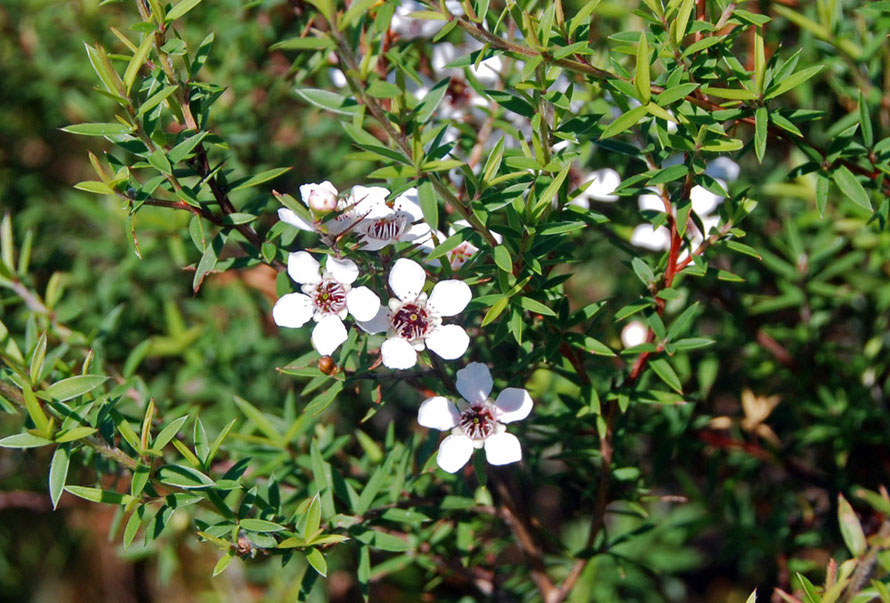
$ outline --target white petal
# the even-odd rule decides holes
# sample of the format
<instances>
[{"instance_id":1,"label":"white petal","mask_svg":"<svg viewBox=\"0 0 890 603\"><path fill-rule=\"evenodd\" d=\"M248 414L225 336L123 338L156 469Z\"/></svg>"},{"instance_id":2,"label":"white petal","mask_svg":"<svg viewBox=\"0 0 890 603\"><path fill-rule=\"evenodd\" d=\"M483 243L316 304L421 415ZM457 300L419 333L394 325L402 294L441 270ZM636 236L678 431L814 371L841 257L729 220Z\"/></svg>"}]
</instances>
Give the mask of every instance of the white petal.
<instances>
[{"instance_id":1,"label":"white petal","mask_svg":"<svg viewBox=\"0 0 890 603\"><path fill-rule=\"evenodd\" d=\"M506 432L491 436L485 440L484 447L487 461L493 465L505 465L522 460L522 451L520 443L516 436Z\"/></svg>"},{"instance_id":2,"label":"white petal","mask_svg":"<svg viewBox=\"0 0 890 603\"><path fill-rule=\"evenodd\" d=\"M441 469L449 473L455 473L465 465L473 454L474 448L472 440L468 437L464 435L455 435L453 434L446 437L441 443L438 450L437 459L437 463Z\"/></svg>"},{"instance_id":3,"label":"white petal","mask_svg":"<svg viewBox=\"0 0 890 603\"><path fill-rule=\"evenodd\" d=\"M356 317L357 324L365 331L370 334L374 334L384 332L388 330L390 326L389 318L390 314L389 308L385 306L380 306L373 318L363 321ZM347 294L347 304L349 307L349 297Z\"/></svg>"},{"instance_id":4,"label":"white petal","mask_svg":"<svg viewBox=\"0 0 890 603\"><path fill-rule=\"evenodd\" d=\"M350 290L346 297L347 307L350 313L359 321L369 321L373 320L381 308L379 297L367 287L363 286Z\"/></svg>"},{"instance_id":5,"label":"white petal","mask_svg":"<svg viewBox=\"0 0 890 603\"><path fill-rule=\"evenodd\" d=\"M347 338L347 331L341 319L336 315L328 315L319 321L314 328L312 334L311 338L313 346L321 355L326 356L332 354Z\"/></svg>"},{"instance_id":6,"label":"white petal","mask_svg":"<svg viewBox=\"0 0 890 603\"><path fill-rule=\"evenodd\" d=\"M740 167L735 161L728 157L722 156L710 161L705 170L705 173L712 177L721 179L725 181L734 181L738 178L740 171Z\"/></svg>"},{"instance_id":7,"label":"white petal","mask_svg":"<svg viewBox=\"0 0 890 603\"><path fill-rule=\"evenodd\" d=\"M500 392L495 401L495 405L499 411L498 421L505 424L521 420L527 417L531 411L533 406L533 402L529 394L525 389L517 388L506 388Z\"/></svg>"},{"instance_id":8,"label":"white petal","mask_svg":"<svg viewBox=\"0 0 890 603\"><path fill-rule=\"evenodd\" d=\"M288 261L288 273L294 281L303 284L308 284L320 282L321 280L319 268L321 264L306 251L299 251L289 254Z\"/></svg>"},{"instance_id":9,"label":"white petal","mask_svg":"<svg viewBox=\"0 0 890 603\"><path fill-rule=\"evenodd\" d=\"M273 319L278 326L292 328L298 328L302 326L311 319L314 312L314 306L311 299L307 296L301 293L291 293L283 296L277 301L273 308Z\"/></svg>"},{"instance_id":10,"label":"white petal","mask_svg":"<svg viewBox=\"0 0 890 603\"><path fill-rule=\"evenodd\" d=\"M469 286L463 281L453 279L441 281L434 286L428 301L428 306L436 313L440 316L453 316L459 313L465 308L472 298L472 294Z\"/></svg>"},{"instance_id":11,"label":"white petal","mask_svg":"<svg viewBox=\"0 0 890 603\"><path fill-rule=\"evenodd\" d=\"M278 209L278 216L280 220L301 230L308 231L314 231L315 229L312 225L308 223L293 211L283 207Z\"/></svg>"},{"instance_id":12,"label":"white petal","mask_svg":"<svg viewBox=\"0 0 890 603\"><path fill-rule=\"evenodd\" d=\"M484 402L489 396L492 390L493 382L489 369L484 363L474 362L469 364L464 368L457 371L456 388L465 400L471 404Z\"/></svg>"},{"instance_id":13,"label":"white petal","mask_svg":"<svg viewBox=\"0 0 890 603\"><path fill-rule=\"evenodd\" d=\"M402 300L408 300L416 298L421 292L426 279L425 273L422 267L416 262L412 260L404 258L400 258L395 263L390 272L388 281L391 288L398 298Z\"/></svg>"},{"instance_id":14,"label":"white petal","mask_svg":"<svg viewBox=\"0 0 890 603\"><path fill-rule=\"evenodd\" d=\"M397 239L400 241L412 242L418 245L432 244L433 231L428 224L422 222L415 224L411 224L403 234Z\"/></svg>"},{"instance_id":15,"label":"white petal","mask_svg":"<svg viewBox=\"0 0 890 603\"><path fill-rule=\"evenodd\" d=\"M338 195L338 191L332 184L330 181L325 181L321 183L310 183L302 185L299 188L302 200L308 207L309 203L309 197L314 192L324 192L329 193L335 197Z\"/></svg>"},{"instance_id":16,"label":"white petal","mask_svg":"<svg viewBox=\"0 0 890 603\"><path fill-rule=\"evenodd\" d=\"M638 205L640 210L643 211L649 210L663 212L665 211L665 204L659 192L655 191L651 191L641 194L638 198Z\"/></svg>"},{"instance_id":17,"label":"white petal","mask_svg":"<svg viewBox=\"0 0 890 603\"><path fill-rule=\"evenodd\" d=\"M444 325L434 330L425 340L427 348L431 350L444 359L451 360L458 358L466 352L469 344L469 338L463 328L457 325Z\"/></svg>"},{"instance_id":18,"label":"white petal","mask_svg":"<svg viewBox=\"0 0 890 603\"><path fill-rule=\"evenodd\" d=\"M354 186L351 190L349 203L359 218L380 208L390 209L385 205L385 201L390 192L388 189L381 187L374 187Z\"/></svg>"},{"instance_id":19,"label":"white petal","mask_svg":"<svg viewBox=\"0 0 890 603\"><path fill-rule=\"evenodd\" d=\"M359 270L355 262L349 259L337 259L331 256L327 257L325 269L332 275L334 279L343 284L349 285L355 281L359 274Z\"/></svg>"},{"instance_id":20,"label":"white petal","mask_svg":"<svg viewBox=\"0 0 890 603\"><path fill-rule=\"evenodd\" d=\"M648 328L642 321L634 320L629 323L623 328L620 336L623 346L627 348L645 343L648 336Z\"/></svg>"},{"instance_id":21,"label":"white petal","mask_svg":"<svg viewBox=\"0 0 890 603\"><path fill-rule=\"evenodd\" d=\"M391 369L407 369L413 367L417 361L417 353L413 346L407 341L399 337L393 337L386 340L381 347L381 352L383 364Z\"/></svg>"},{"instance_id":22,"label":"white petal","mask_svg":"<svg viewBox=\"0 0 890 603\"><path fill-rule=\"evenodd\" d=\"M411 188L402 193L399 197L396 198L393 204L393 209L406 212L410 214L413 222L423 219L423 215L418 198L418 193L416 188Z\"/></svg>"},{"instance_id":23,"label":"white petal","mask_svg":"<svg viewBox=\"0 0 890 603\"><path fill-rule=\"evenodd\" d=\"M710 214L723 200L723 196L714 193L697 184L689 191L692 208L699 216L704 216ZM718 180L722 186L724 184Z\"/></svg>"},{"instance_id":24,"label":"white petal","mask_svg":"<svg viewBox=\"0 0 890 603\"><path fill-rule=\"evenodd\" d=\"M587 195L596 200L610 202L618 200L618 196L612 194L617 187L621 184L621 178L617 171L610 168L603 168L592 173L593 181L586 190Z\"/></svg>"},{"instance_id":25,"label":"white petal","mask_svg":"<svg viewBox=\"0 0 890 603\"><path fill-rule=\"evenodd\" d=\"M641 224L636 227L630 239L630 243L636 246L656 251L666 250L670 248L670 233L665 227L661 226L654 230L651 224Z\"/></svg>"},{"instance_id":26,"label":"white petal","mask_svg":"<svg viewBox=\"0 0 890 603\"><path fill-rule=\"evenodd\" d=\"M425 427L442 431L450 430L458 425L460 416L454 404L449 400L442 396L437 396L426 399L420 406L418 414L418 423Z\"/></svg>"}]
</instances>

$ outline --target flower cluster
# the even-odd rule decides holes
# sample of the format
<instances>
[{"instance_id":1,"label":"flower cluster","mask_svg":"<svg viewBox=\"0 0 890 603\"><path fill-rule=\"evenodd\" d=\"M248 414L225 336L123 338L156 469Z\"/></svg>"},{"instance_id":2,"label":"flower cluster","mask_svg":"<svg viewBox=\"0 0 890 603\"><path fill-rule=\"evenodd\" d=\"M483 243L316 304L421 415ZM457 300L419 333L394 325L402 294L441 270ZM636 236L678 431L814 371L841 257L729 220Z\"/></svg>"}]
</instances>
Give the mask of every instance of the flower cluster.
<instances>
[{"instance_id":1,"label":"flower cluster","mask_svg":"<svg viewBox=\"0 0 890 603\"><path fill-rule=\"evenodd\" d=\"M378 280L375 273L362 275L357 262L341 256L351 252L365 267L387 263L392 258L388 252L377 260L366 252L376 252L400 242L429 253L445 236L432 230L423 218L415 189L410 189L389 200L390 191L381 187L355 186L344 196L328 181L300 186L300 193L308 215L284 207L278 211L280 220L301 230L316 232L331 249L322 262L305 250L288 254L287 273L301 291L284 294L274 305L272 315L277 326L297 329L314 320L311 343L322 356L330 356L349 336L344 320L351 316L358 328L368 334L386 334L380 349L380 362L389 369L404 370L417 365L419 353L428 350L446 361L461 358L469 347L469 336L461 325L445 321L460 314L472 300L471 288L460 279L439 280L427 291L427 272L421 264L404 256L393 261L386 282L392 294L385 305L369 285ZM425 427L453 431L442 443L437 458L440 468L453 473L465 464L475 448L484 448L489 463L500 465L520 461L522 454L518 439L505 431L504 425L527 417L533 405L527 391L508 387L493 402L489 398L493 383L488 368L477 362L457 371L457 389L463 397L458 407L442 396L427 399L420 407L418 422ZM467 240L447 255L451 270L457 270L479 250ZM472 226L459 221L448 232ZM427 260L427 265L438 265L438 260Z\"/></svg>"}]
</instances>

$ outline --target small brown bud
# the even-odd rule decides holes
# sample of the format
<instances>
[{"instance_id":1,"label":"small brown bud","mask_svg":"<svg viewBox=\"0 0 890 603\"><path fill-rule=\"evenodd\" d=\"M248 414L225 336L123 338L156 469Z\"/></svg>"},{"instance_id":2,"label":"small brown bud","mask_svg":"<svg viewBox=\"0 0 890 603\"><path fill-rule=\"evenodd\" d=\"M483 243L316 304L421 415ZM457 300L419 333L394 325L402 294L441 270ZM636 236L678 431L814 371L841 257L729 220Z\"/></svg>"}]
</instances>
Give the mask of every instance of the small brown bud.
<instances>
[{"instance_id":1,"label":"small brown bud","mask_svg":"<svg viewBox=\"0 0 890 603\"><path fill-rule=\"evenodd\" d=\"M322 356L318 361L318 367L320 371L327 375L331 375L337 372L338 368L336 364L331 356Z\"/></svg>"}]
</instances>

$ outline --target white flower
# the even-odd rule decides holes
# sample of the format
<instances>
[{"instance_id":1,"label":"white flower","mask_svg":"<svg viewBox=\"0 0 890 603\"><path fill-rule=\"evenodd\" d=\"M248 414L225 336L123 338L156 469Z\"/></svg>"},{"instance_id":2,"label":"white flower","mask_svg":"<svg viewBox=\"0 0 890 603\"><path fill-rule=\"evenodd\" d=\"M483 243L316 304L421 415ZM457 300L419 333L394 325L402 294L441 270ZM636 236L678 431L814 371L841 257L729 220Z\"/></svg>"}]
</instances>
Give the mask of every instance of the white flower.
<instances>
[{"instance_id":1,"label":"white flower","mask_svg":"<svg viewBox=\"0 0 890 603\"><path fill-rule=\"evenodd\" d=\"M354 228L360 239L363 250L376 251L396 242L408 241L418 243L424 242L432 237L431 229L423 220L423 215L418 200L417 190L413 188L407 190L390 203L386 202L386 195L366 194L372 189L387 190L378 188L353 187L353 197L357 189L366 195L363 200L357 200L351 213L358 221Z\"/></svg>"},{"instance_id":2,"label":"white flower","mask_svg":"<svg viewBox=\"0 0 890 603\"><path fill-rule=\"evenodd\" d=\"M632 245L655 251L663 251L670 249L670 231L662 225L655 229L651 224L645 223L637 226L633 232L630 241Z\"/></svg>"},{"instance_id":3,"label":"white flower","mask_svg":"<svg viewBox=\"0 0 890 603\"><path fill-rule=\"evenodd\" d=\"M459 68L448 70L447 66L462 56L483 49L483 44L472 38L466 38L459 46L448 42L440 42L433 47L430 60L430 64L437 74L444 75L450 74L454 77L463 78L463 70ZM500 79L500 75L503 68L503 62L500 56L495 55L484 60L476 68L475 63L469 65L469 69L480 83L486 87L493 87Z\"/></svg>"},{"instance_id":4,"label":"white flower","mask_svg":"<svg viewBox=\"0 0 890 603\"><path fill-rule=\"evenodd\" d=\"M724 196L712 192L700 185L696 185L689 191L692 208L699 216L703 218L709 215L723 201ZM714 178L722 188L726 189L724 180Z\"/></svg>"},{"instance_id":5,"label":"white flower","mask_svg":"<svg viewBox=\"0 0 890 603\"><path fill-rule=\"evenodd\" d=\"M621 178L616 170L609 168L602 168L591 173L589 178L585 181L590 183L588 187L569 203L589 210L591 200L606 202L615 202L619 197L613 194L621 183Z\"/></svg>"},{"instance_id":6,"label":"white flower","mask_svg":"<svg viewBox=\"0 0 890 603\"><path fill-rule=\"evenodd\" d=\"M454 248L446 253L452 271L458 270L471 258L480 250L477 247L468 241L463 241ZM446 240L446 236L437 230L433 235L420 246L421 251L428 254L434 250L436 245L440 244ZM467 220L456 220L453 225L449 226L448 237L455 235L458 231L467 228L472 228ZM502 243L503 237L499 234L493 231L489 231L494 239L498 244ZM438 259L426 260L429 265L439 266L440 264Z\"/></svg>"},{"instance_id":7,"label":"white flower","mask_svg":"<svg viewBox=\"0 0 890 603\"><path fill-rule=\"evenodd\" d=\"M622 344L626 348L633 347L645 343L648 337L649 328L641 321L637 320L633 320L626 325L622 330L620 336Z\"/></svg>"},{"instance_id":8,"label":"white flower","mask_svg":"<svg viewBox=\"0 0 890 603\"><path fill-rule=\"evenodd\" d=\"M288 260L288 273L293 280L302 285L302 293L292 293L282 296L273 307L273 318L278 326L290 328L300 328L312 318L316 323L311 338L313 346L321 355L331 355L347 338L347 332L342 320L350 313L357 320L371 320L380 310L380 300L368 287L351 288L359 273L358 267L352 260L327 257L325 267L322 272L319 262L305 251L290 253Z\"/></svg>"},{"instance_id":9,"label":"white flower","mask_svg":"<svg viewBox=\"0 0 890 603\"><path fill-rule=\"evenodd\" d=\"M638 204L640 211L652 211L665 212L665 206L664 201L659 190L654 188L650 188L638 197Z\"/></svg>"},{"instance_id":10,"label":"white flower","mask_svg":"<svg viewBox=\"0 0 890 603\"><path fill-rule=\"evenodd\" d=\"M300 186L301 199L310 209L319 214L328 213L338 208L338 191L328 180L321 183L304 184ZM287 208L279 208L278 213L279 219L301 230L310 231L317 231L317 226L308 223L293 211Z\"/></svg>"},{"instance_id":11,"label":"white flower","mask_svg":"<svg viewBox=\"0 0 890 603\"><path fill-rule=\"evenodd\" d=\"M405 369L413 367L417 361L417 352L427 348L448 361L462 356L469 345L469 338L463 328L457 325L442 325L442 318L456 315L466 307L472 296L469 286L460 280L443 280L434 286L429 296L422 292L426 279L424 270L416 261L400 257L395 263L389 274L388 282L396 297L389 300L388 307L382 307L372 319L358 322L360 326L369 333L387 332L387 338L381 347L382 363L390 369Z\"/></svg>"},{"instance_id":12,"label":"white flower","mask_svg":"<svg viewBox=\"0 0 890 603\"><path fill-rule=\"evenodd\" d=\"M475 361L457 372L456 386L463 398L456 407L451 401L441 395L423 401L418 414L418 422L422 426L443 431L451 430L451 434L442 441L438 449L437 460L439 467L450 473L455 473L468 462L475 449L484 448L487 461L493 465L503 465L520 461L522 457L521 445L517 437L506 432L505 424L525 419L532 410L533 402L526 389L514 388L504 389L493 402L490 398L493 382L487 365Z\"/></svg>"},{"instance_id":13,"label":"white flower","mask_svg":"<svg viewBox=\"0 0 890 603\"><path fill-rule=\"evenodd\" d=\"M738 177L740 173L740 168L738 164L730 158L725 156L720 156L709 162L705 170L706 174L714 178L729 182L735 181Z\"/></svg>"}]
</instances>

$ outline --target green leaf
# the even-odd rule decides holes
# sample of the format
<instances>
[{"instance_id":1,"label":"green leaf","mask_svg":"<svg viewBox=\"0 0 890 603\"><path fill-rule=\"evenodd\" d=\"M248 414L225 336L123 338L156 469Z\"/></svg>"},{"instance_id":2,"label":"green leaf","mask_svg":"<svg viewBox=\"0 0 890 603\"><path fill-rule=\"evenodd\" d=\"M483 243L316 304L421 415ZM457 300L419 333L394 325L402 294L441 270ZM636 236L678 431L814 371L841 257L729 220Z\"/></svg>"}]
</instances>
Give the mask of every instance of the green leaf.
<instances>
[{"instance_id":1,"label":"green leaf","mask_svg":"<svg viewBox=\"0 0 890 603\"><path fill-rule=\"evenodd\" d=\"M154 36L151 32L144 35L143 39L133 56L129 62L124 75L123 80L126 91L128 94L141 68L144 64L152 47Z\"/></svg>"},{"instance_id":2,"label":"green leaf","mask_svg":"<svg viewBox=\"0 0 890 603\"><path fill-rule=\"evenodd\" d=\"M282 436L263 413L249 402L238 396L234 396L234 400L236 404L250 421L267 437L272 440L276 441L280 440Z\"/></svg>"},{"instance_id":3,"label":"green leaf","mask_svg":"<svg viewBox=\"0 0 890 603\"><path fill-rule=\"evenodd\" d=\"M89 136L118 136L127 134L132 131L132 127L119 123L83 123L71 125L61 128L62 131L73 134Z\"/></svg>"},{"instance_id":4,"label":"green leaf","mask_svg":"<svg viewBox=\"0 0 890 603\"><path fill-rule=\"evenodd\" d=\"M152 451L161 452L166 445L173 439L182 427L184 423L188 420L189 416L187 415L173 420L165 426L154 440L152 444Z\"/></svg>"},{"instance_id":5,"label":"green leaf","mask_svg":"<svg viewBox=\"0 0 890 603\"><path fill-rule=\"evenodd\" d=\"M670 387L682 395L682 385L679 378L674 370L664 357L659 359L651 360L650 365L654 372Z\"/></svg>"},{"instance_id":6,"label":"green leaf","mask_svg":"<svg viewBox=\"0 0 890 603\"><path fill-rule=\"evenodd\" d=\"M114 195L115 191L111 187L100 181L84 181L74 184L74 189L97 194Z\"/></svg>"},{"instance_id":7,"label":"green leaf","mask_svg":"<svg viewBox=\"0 0 890 603\"><path fill-rule=\"evenodd\" d=\"M360 17L367 14L371 7L375 5L378 0L354 0L349 6L348 10L338 19L337 28L342 31L349 27Z\"/></svg>"},{"instance_id":8,"label":"green leaf","mask_svg":"<svg viewBox=\"0 0 890 603\"><path fill-rule=\"evenodd\" d=\"M758 95L763 94L765 83L766 63L764 46L763 31L763 27L756 27L754 30L755 37L754 52L754 89Z\"/></svg>"},{"instance_id":9,"label":"green leaf","mask_svg":"<svg viewBox=\"0 0 890 603\"><path fill-rule=\"evenodd\" d=\"M51 437L50 428L50 423L42 407L33 392L31 388L26 382L22 384L24 402L28 412L37 430L45 437Z\"/></svg>"},{"instance_id":10,"label":"green leaf","mask_svg":"<svg viewBox=\"0 0 890 603\"><path fill-rule=\"evenodd\" d=\"M239 521L240 528L250 531L264 533L283 531L285 528L279 524L269 521L259 519L247 518Z\"/></svg>"},{"instance_id":11,"label":"green leaf","mask_svg":"<svg viewBox=\"0 0 890 603\"><path fill-rule=\"evenodd\" d=\"M655 281L655 274L645 261L642 258L636 257L632 261L632 266L635 273L644 285L648 286Z\"/></svg>"},{"instance_id":12,"label":"green leaf","mask_svg":"<svg viewBox=\"0 0 890 603\"><path fill-rule=\"evenodd\" d=\"M160 482L169 485L185 489L191 489L211 487L216 485L214 481L206 475L194 468L182 465L165 465L158 469L157 475Z\"/></svg>"},{"instance_id":13,"label":"green leaf","mask_svg":"<svg viewBox=\"0 0 890 603\"><path fill-rule=\"evenodd\" d=\"M558 315L548 306L534 299L524 296L519 298L519 305L526 310L546 316L554 317Z\"/></svg>"},{"instance_id":14,"label":"green leaf","mask_svg":"<svg viewBox=\"0 0 890 603\"><path fill-rule=\"evenodd\" d=\"M600 355L612 357L616 356L615 352L612 350L605 344L594 338L586 335L583 340L585 350L595 355Z\"/></svg>"},{"instance_id":15,"label":"green leaf","mask_svg":"<svg viewBox=\"0 0 890 603\"><path fill-rule=\"evenodd\" d=\"M646 106L638 106L631 109L616 119L605 128L600 137L602 139L606 139L615 136L636 125L642 118L648 114Z\"/></svg>"},{"instance_id":16,"label":"green leaf","mask_svg":"<svg viewBox=\"0 0 890 603\"><path fill-rule=\"evenodd\" d=\"M319 530L321 515L321 504L319 494L316 494L312 499L306 513L306 517L302 532L302 538L305 540L313 536Z\"/></svg>"},{"instance_id":17,"label":"green leaf","mask_svg":"<svg viewBox=\"0 0 890 603\"><path fill-rule=\"evenodd\" d=\"M62 402L78 397L90 392L104 383L109 377L102 375L89 375L78 375L64 379L53 384L41 393L45 397Z\"/></svg>"},{"instance_id":18,"label":"green leaf","mask_svg":"<svg viewBox=\"0 0 890 603\"><path fill-rule=\"evenodd\" d=\"M46 353L47 339L45 330L40 336L35 346L30 359L29 374L30 381L32 385L36 385L39 380L43 369Z\"/></svg>"},{"instance_id":19,"label":"green leaf","mask_svg":"<svg viewBox=\"0 0 890 603\"><path fill-rule=\"evenodd\" d=\"M645 32L641 32L637 49L636 58L636 71L633 79L638 98L644 106L650 101L651 95L651 87L648 43Z\"/></svg>"},{"instance_id":20,"label":"green leaf","mask_svg":"<svg viewBox=\"0 0 890 603\"><path fill-rule=\"evenodd\" d=\"M163 88L148 98L139 108L136 115L140 117L157 106L177 90L177 86L170 85Z\"/></svg>"},{"instance_id":21,"label":"green leaf","mask_svg":"<svg viewBox=\"0 0 890 603\"><path fill-rule=\"evenodd\" d=\"M769 100L787 92L798 86L817 74L824 68L824 65L818 65L801 70L788 77L776 82L770 88L764 96L764 100Z\"/></svg>"},{"instance_id":22,"label":"green leaf","mask_svg":"<svg viewBox=\"0 0 890 603\"><path fill-rule=\"evenodd\" d=\"M768 113L766 107L760 106L755 112L755 151L759 162L762 162L766 149L768 125Z\"/></svg>"},{"instance_id":23,"label":"green leaf","mask_svg":"<svg viewBox=\"0 0 890 603\"><path fill-rule=\"evenodd\" d=\"M270 50L331 50L335 47L335 43L328 37L294 37L276 43L270 46Z\"/></svg>"},{"instance_id":24,"label":"green leaf","mask_svg":"<svg viewBox=\"0 0 890 603\"><path fill-rule=\"evenodd\" d=\"M70 446L62 445L56 448L51 462L49 474L49 491L53 508L56 509L67 478L70 455Z\"/></svg>"},{"instance_id":25,"label":"green leaf","mask_svg":"<svg viewBox=\"0 0 890 603\"><path fill-rule=\"evenodd\" d=\"M509 297L505 296L497 300L488 310L482 321L481 326L484 327L494 321L506 308L510 301Z\"/></svg>"},{"instance_id":26,"label":"green leaf","mask_svg":"<svg viewBox=\"0 0 890 603\"><path fill-rule=\"evenodd\" d=\"M304 88L295 90L296 94L305 101L317 107L336 113L351 116L358 110L358 104L353 100L336 93L325 90Z\"/></svg>"},{"instance_id":27,"label":"green leaf","mask_svg":"<svg viewBox=\"0 0 890 603\"><path fill-rule=\"evenodd\" d=\"M816 202L820 217L824 216L827 203L830 184L830 179L821 171L817 174L816 191Z\"/></svg>"},{"instance_id":28,"label":"green leaf","mask_svg":"<svg viewBox=\"0 0 890 603\"><path fill-rule=\"evenodd\" d=\"M863 97L861 89L859 92L858 103L860 130L865 148L871 148L874 143L874 138L872 124L867 104Z\"/></svg>"},{"instance_id":29,"label":"green leaf","mask_svg":"<svg viewBox=\"0 0 890 603\"><path fill-rule=\"evenodd\" d=\"M394 455L391 453L386 459L383 464L377 467L362 491L358 501L354 510L356 514L361 515L365 513L370 507L391 471Z\"/></svg>"},{"instance_id":30,"label":"green leaf","mask_svg":"<svg viewBox=\"0 0 890 603\"><path fill-rule=\"evenodd\" d=\"M292 169L289 167L281 167L267 170L255 175L235 184L234 188L231 189L232 192L252 187L262 183L276 178Z\"/></svg>"},{"instance_id":31,"label":"green leaf","mask_svg":"<svg viewBox=\"0 0 890 603\"><path fill-rule=\"evenodd\" d=\"M165 18L165 23L170 23L180 18L197 6L202 0L182 0L170 9Z\"/></svg>"},{"instance_id":32,"label":"green leaf","mask_svg":"<svg viewBox=\"0 0 890 603\"><path fill-rule=\"evenodd\" d=\"M851 554L855 557L862 557L866 551L866 540L863 529L855 512L852 507L842 494L838 493L838 520L841 534L846 545Z\"/></svg>"},{"instance_id":33,"label":"green leaf","mask_svg":"<svg viewBox=\"0 0 890 603\"><path fill-rule=\"evenodd\" d=\"M720 98L732 100L754 100L758 97L755 93L745 89L736 89L720 88L708 86L702 86L701 90L707 94L713 96Z\"/></svg>"},{"instance_id":34,"label":"green leaf","mask_svg":"<svg viewBox=\"0 0 890 603\"><path fill-rule=\"evenodd\" d=\"M315 548L311 548L306 554L307 561L321 576L326 577L327 575L327 563L322 553Z\"/></svg>"},{"instance_id":35,"label":"green leaf","mask_svg":"<svg viewBox=\"0 0 890 603\"><path fill-rule=\"evenodd\" d=\"M555 199L571 168L571 163L567 163L542 193L539 198L535 207L535 215L538 215L545 208L550 205L553 199Z\"/></svg>"},{"instance_id":36,"label":"green leaf","mask_svg":"<svg viewBox=\"0 0 890 603\"><path fill-rule=\"evenodd\" d=\"M859 181L846 166L840 165L832 173L832 178L842 193L848 198L856 204L871 211L874 211L867 192Z\"/></svg>"},{"instance_id":37,"label":"green leaf","mask_svg":"<svg viewBox=\"0 0 890 603\"><path fill-rule=\"evenodd\" d=\"M513 268L512 258L509 251L503 244L496 246L493 251L493 256L495 264L502 270L508 274L512 274Z\"/></svg>"},{"instance_id":38,"label":"green leaf","mask_svg":"<svg viewBox=\"0 0 890 603\"><path fill-rule=\"evenodd\" d=\"M228 550L219 560L214 567L212 574L214 577L224 572L233 559L234 557L234 553L232 550Z\"/></svg>"},{"instance_id":39,"label":"green leaf","mask_svg":"<svg viewBox=\"0 0 890 603\"><path fill-rule=\"evenodd\" d=\"M0 447L11 448L27 448L38 447L48 445L53 443L51 440L28 433L19 433L0 439Z\"/></svg>"},{"instance_id":40,"label":"green leaf","mask_svg":"<svg viewBox=\"0 0 890 603\"><path fill-rule=\"evenodd\" d=\"M63 489L76 496L92 502L99 502L109 504L128 504L133 500L132 496L116 492L81 486L69 485Z\"/></svg>"},{"instance_id":41,"label":"green leaf","mask_svg":"<svg viewBox=\"0 0 890 603\"><path fill-rule=\"evenodd\" d=\"M658 105L663 106L670 104L686 97L696 90L700 85L696 83L686 83L667 88L657 95L654 100Z\"/></svg>"},{"instance_id":42,"label":"green leaf","mask_svg":"<svg viewBox=\"0 0 890 603\"><path fill-rule=\"evenodd\" d=\"M72 428L57 432L54 439L55 443L65 443L74 441L88 437L97 431L97 429L89 426L77 426Z\"/></svg>"}]
</instances>

